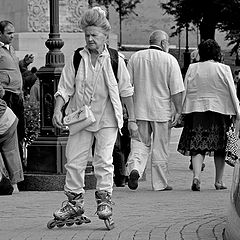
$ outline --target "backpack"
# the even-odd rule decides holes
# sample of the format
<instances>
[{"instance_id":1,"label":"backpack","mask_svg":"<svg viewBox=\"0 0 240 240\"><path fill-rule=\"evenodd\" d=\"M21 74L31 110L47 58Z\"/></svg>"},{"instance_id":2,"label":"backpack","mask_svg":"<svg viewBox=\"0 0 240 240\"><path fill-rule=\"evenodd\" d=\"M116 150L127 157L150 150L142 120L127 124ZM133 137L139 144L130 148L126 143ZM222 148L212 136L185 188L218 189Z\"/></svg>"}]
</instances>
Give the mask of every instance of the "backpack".
<instances>
[{"instance_id":1,"label":"backpack","mask_svg":"<svg viewBox=\"0 0 240 240\"><path fill-rule=\"evenodd\" d=\"M118 83L117 73L118 71L118 51L112 48L111 48L107 45L108 50L110 55L112 68L116 79ZM75 71L75 76L76 76L80 62L82 57L79 52L80 51L84 48L82 47L75 50L73 58L73 63Z\"/></svg>"}]
</instances>

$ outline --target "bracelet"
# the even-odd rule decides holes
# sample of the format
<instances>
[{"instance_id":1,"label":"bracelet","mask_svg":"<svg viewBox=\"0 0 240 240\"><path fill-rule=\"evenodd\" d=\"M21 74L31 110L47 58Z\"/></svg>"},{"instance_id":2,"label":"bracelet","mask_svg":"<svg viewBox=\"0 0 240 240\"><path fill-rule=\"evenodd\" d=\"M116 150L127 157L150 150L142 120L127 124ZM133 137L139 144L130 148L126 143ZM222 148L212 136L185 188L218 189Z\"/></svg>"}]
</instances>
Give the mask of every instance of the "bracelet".
<instances>
[{"instance_id":1,"label":"bracelet","mask_svg":"<svg viewBox=\"0 0 240 240\"><path fill-rule=\"evenodd\" d=\"M134 119L128 119L128 122L135 122L136 124L136 120Z\"/></svg>"}]
</instances>

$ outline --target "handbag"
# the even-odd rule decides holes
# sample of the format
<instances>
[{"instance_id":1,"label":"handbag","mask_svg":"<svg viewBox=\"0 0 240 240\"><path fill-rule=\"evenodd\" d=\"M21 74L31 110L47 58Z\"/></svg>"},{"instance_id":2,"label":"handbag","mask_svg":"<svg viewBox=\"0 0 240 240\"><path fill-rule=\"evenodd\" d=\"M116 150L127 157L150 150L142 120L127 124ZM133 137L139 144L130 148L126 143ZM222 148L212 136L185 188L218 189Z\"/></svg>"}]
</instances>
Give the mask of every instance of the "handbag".
<instances>
[{"instance_id":1,"label":"handbag","mask_svg":"<svg viewBox=\"0 0 240 240\"><path fill-rule=\"evenodd\" d=\"M238 140L235 134L235 130L233 124L229 127L229 129L227 133L226 132L227 136L227 142L225 152L226 153L225 158L225 162L229 165L233 167L234 167L236 163L239 159L238 146Z\"/></svg>"},{"instance_id":2,"label":"handbag","mask_svg":"<svg viewBox=\"0 0 240 240\"><path fill-rule=\"evenodd\" d=\"M64 124L68 126L70 135L73 135L82 130L93 124L96 120L89 106L85 105L76 111L64 117L63 122Z\"/></svg>"}]
</instances>

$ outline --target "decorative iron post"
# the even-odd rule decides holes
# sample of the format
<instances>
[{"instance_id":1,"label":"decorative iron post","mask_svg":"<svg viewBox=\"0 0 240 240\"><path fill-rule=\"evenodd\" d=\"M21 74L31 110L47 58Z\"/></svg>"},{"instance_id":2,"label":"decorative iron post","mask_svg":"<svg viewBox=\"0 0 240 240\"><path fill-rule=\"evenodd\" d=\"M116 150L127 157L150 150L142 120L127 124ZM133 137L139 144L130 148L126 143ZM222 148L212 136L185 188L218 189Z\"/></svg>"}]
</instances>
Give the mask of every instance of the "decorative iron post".
<instances>
[{"instance_id":1,"label":"decorative iron post","mask_svg":"<svg viewBox=\"0 0 240 240\"><path fill-rule=\"evenodd\" d=\"M49 50L46 56L46 61L45 66L41 67L37 73L37 75L40 80L40 133L38 138L28 147L27 168L27 172L55 173L60 174L64 173L64 161L65 163L64 147L68 133L65 133L54 127L52 123L52 119L54 108L54 97L62 70L64 66L64 54L60 51L64 44L63 40L60 38L59 29L59 0L49 0L50 22L50 28L49 39L44 43Z\"/></svg>"},{"instance_id":2,"label":"decorative iron post","mask_svg":"<svg viewBox=\"0 0 240 240\"><path fill-rule=\"evenodd\" d=\"M59 130L53 127L52 123L52 119L54 108L54 93L56 92L58 83L64 64L64 54L60 51L64 44L63 40L60 38L59 29L59 0L50 0L50 30L49 39L44 43L49 50L46 56L46 63L44 67L40 68L38 72L38 76L40 80L40 86L41 92L40 90L41 102L40 100L41 125L40 136L60 136L61 134Z\"/></svg>"}]
</instances>

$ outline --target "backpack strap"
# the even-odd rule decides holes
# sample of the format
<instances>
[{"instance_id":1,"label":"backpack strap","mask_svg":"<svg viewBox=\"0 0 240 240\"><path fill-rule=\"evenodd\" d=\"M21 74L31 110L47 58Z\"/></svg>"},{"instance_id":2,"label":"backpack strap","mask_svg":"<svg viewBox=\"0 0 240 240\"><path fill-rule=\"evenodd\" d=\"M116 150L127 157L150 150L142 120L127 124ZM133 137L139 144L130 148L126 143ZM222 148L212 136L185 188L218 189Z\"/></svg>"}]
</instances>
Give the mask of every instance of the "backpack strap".
<instances>
[{"instance_id":1,"label":"backpack strap","mask_svg":"<svg viewBox=\"0 0 240 240\"><path fill-rule=\"evenodd\" d=\"M82 57L79 52L84 49L83 48L82 46L81 48L79 48L76 50L75 50L73 58L73 63L75 71L75 77L76 77L80 62Z\"/></svg>"},{"instance_id":2,"label":"backpack strap","mask_svg":"<svg viewBox=\"0 0 240 240\"><path fill-rule=\"evenodd\" d=\"M115 49L111 48L107 45L108 50L110 55L111 63L114 74L117 81L118 82L117 74L118 72L118 56L119 58L118 51ZM73 58L73 63L75 71L75 78L77 73L79 66L80 62L82 57L79 52L84 49L81 47L76 50L75 50Z\"/></svg>"},{"instance_id":3,"label":"backpack strap","mask_svg":"<svg viewBox=\"0 0 240 240\"><path fill-rule=\"evenodd\" d=\"M117 74L118 72L118 56L119 58L118 51L115 49L111 48L107 45L108 50L110 55L111 63L115 78L116 78L117 82L118 82Z\"/></svg>"}]
</instances>

